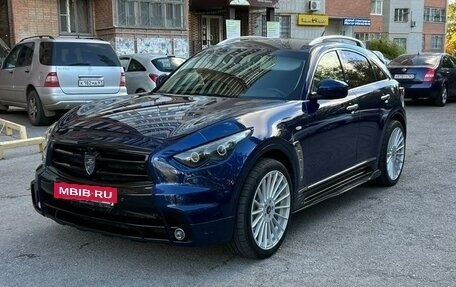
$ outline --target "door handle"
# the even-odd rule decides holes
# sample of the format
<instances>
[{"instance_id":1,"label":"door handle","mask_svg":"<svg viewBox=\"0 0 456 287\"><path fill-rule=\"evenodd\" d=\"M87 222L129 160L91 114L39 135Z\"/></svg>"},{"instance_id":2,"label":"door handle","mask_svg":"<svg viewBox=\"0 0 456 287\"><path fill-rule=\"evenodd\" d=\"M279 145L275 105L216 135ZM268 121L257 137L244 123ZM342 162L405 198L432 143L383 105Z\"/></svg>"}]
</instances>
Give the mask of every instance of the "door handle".
<instances>
[{"instance_id":1,"label":"door handle","mask_svg":"<svg viewBox=\"0 0 456 287\"><path fill-rule=\"evenodd\" d=\"M29 70L25 70L25 73L29 73L31 71Z\"/></svg>"},{"instance_id":2,"label":"door handle","mask_svg":"<svg viewBox=\"0 0 456 287\"><path fill-rule=\"evenodd\" d=\"M389 100L390 96L390 94L386 94L382 96L381 95L381 100Z\"/></svg>"},{"instance_id":3,"label":"door handle","mask_svg":"<svg viewBox=\"0 0 456 287\"><path fill-rule=\"evenodd\" d=\"M352 112L358 109L359 105L358 104L354 104L354 105L347 106L346 109L348 111Z\"/></svg>"}]
</instances>

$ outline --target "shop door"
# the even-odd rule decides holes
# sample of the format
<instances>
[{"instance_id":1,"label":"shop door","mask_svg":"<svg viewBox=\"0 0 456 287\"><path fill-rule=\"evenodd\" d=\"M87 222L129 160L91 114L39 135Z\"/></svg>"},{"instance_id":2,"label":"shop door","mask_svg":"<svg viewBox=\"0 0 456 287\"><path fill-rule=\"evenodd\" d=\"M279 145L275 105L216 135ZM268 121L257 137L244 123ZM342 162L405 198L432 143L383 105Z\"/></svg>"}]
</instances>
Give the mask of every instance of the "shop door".
<instances>
[{"instance_id":1,"label":"shop door","mask_svg":"<svg viewBox=\"0 0 456 287\"><path fill-rule=\"evenodd\" d=\"M220 16L202 16L202 49L204 49L210 46L214 45L218 43L222 40L223 30L223 23L222 25L223 18Z\"/></svg>"}]
</instances>

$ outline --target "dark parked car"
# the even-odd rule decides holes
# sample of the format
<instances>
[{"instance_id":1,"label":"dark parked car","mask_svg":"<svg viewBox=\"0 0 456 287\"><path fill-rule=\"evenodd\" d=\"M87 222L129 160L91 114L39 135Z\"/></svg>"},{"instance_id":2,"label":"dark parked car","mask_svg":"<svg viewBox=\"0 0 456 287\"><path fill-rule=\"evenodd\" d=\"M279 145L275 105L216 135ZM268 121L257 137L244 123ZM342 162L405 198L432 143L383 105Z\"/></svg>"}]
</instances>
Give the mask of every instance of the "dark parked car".
<instances>
[{"instance_id":1,"label":"dark parked car","mask_svg":"<svg viewBox=\"0 0 456 287\"><path fill-rule=\"evenodd\" d=\"M442 106L446 104L448 97L456 97L456 59L449 55L444 53L421 53L419 54L404 54L392 60L388 65L390 71L394 78L399 82L401 86L405 88L405 97L413 99L428 98L432 100L435 105Z\"/></svg>"},{"instance_id":2,"label":"dark parked car","mask_svg":"<svg viewBox=\"0 0 456 287\"><path fill-rule=\"evenodd\" d=\"M311 46L300 41L259 38L242 38L208 48L185 62L158 87L155 92L89 103L70 111L48 130L43 162L36 170L36 178L31 184L33 203L38 212L63 224L138 240L165 242L178 245L215 244L228 243L234 252L244 257L265 258L276 252L284 239L292 214L371 180L384 186L392 186L399 180L405 159L406 118L399 86L376 56L362 47L341 43L317 43Z\"/></svg>"}]
</instances>

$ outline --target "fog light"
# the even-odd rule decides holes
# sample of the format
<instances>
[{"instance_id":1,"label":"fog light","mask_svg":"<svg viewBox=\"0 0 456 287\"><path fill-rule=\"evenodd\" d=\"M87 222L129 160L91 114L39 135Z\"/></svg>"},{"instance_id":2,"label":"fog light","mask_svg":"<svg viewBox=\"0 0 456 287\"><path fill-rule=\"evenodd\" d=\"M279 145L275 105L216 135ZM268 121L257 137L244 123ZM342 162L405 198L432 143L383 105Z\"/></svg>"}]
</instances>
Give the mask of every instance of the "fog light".
<instances>
[{"instance_id":1,"label":"fog light","mask_svg":"<svg viewBox=\"0 0 456 287\"><path fill-rule=\"evenodd\" d=\"M184 230L180 228L176 228L174 231L174 236L177 240L182 241L180 240L184 240L185 236L185 234Z\"/></svg>"}]
</instances>

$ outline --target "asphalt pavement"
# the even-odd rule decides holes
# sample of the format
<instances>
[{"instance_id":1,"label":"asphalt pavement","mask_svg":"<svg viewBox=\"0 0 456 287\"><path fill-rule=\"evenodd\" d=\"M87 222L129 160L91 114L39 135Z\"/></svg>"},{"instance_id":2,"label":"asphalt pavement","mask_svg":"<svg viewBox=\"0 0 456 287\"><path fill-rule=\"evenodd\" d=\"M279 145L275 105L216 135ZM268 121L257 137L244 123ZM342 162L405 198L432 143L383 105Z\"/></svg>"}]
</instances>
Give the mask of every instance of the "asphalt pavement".
<instances>
[{"instance_id":1,"label":"asphalt pavement","mask_svg":"<svg viewBox=\"0 0 456 287\"><path fill-rule=\"evenodd\" d=\"M222 246L199 248L186 248L131 241L83 231L60 225L36 213L32 206L30 194L30 182L42 158L36 145L5 151L5 159L0 160L0 286L268 286L456 286L456 164L456 101L442 108L418 104L407 104L408 125L406 161L402 176L398 184L390 188L381 188L363 185L341 196L329 200L295 215L283 246L273 257L265 260L249 260L234 256ZM26 115L22 110L0 116L1 118L27 124ZM43 135L45 128L28 126L29 137Z\"/></svg>"}]
</instances>

